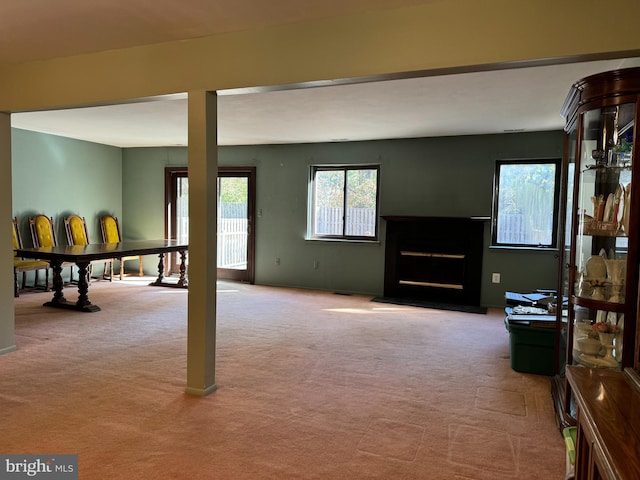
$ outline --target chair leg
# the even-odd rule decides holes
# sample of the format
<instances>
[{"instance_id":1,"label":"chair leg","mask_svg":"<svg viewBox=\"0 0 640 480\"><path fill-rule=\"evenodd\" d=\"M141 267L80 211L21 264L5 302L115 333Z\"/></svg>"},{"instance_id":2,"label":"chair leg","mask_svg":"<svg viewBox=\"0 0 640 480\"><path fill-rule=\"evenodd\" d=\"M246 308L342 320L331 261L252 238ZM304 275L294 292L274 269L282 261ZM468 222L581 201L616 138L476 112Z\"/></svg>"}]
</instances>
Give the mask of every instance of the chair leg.
<instances>
[{"instance_id":1,"label":"chair leg","mask_svg":"<svg viewBox=\"0 0 640 480\"><path fill-rule=\"evenodd\" d=\"M111 280L110 268L111 262L104 262L103 267L103 271L102 278L105 279L109 279L110 282Z\"/></svg>"},{"instance_id":2,"label":"chair leg","mask_svg":"<svg viewBox=\"0 0 640 480\"><path fill-rule=\"evenodd\" d=\"M40 270L36 270L35 275L34 284L34 288L38 289L41 288L45 291L49 291L49 268L45 268L45 280L44 285L40 286L39 274Z\"/></svg>"},{"instance_id":3,"label":"chair leg","mask_svg":"<svg viewBox=\"0 0 640 480\"><path fill-rule=\"evenodd\" d=\"M124 272L124 262L121 258L120 260L120 269L119 276L120 280L123 280Z\"/></svg>"},{"instance_id":4,"label":"chair leg","mask_svg":"<svg viewBox=\"0 0 640 480\"><path fill-rule=\"evenodd\" d=\"M139 275L140 277L144 276L143 260L143 256L140 256L139 259Z\"/></svg>"},{"instance_id":5,"label":"chair leg","mask_svg":"<svg viewBox=\"0 0 640 480\"><path fill-rule=\"evenodd\" d=\"M17 272L14 267L14 297L19 297L19 292L18 279Z\"/></svg>"}]
</instances>

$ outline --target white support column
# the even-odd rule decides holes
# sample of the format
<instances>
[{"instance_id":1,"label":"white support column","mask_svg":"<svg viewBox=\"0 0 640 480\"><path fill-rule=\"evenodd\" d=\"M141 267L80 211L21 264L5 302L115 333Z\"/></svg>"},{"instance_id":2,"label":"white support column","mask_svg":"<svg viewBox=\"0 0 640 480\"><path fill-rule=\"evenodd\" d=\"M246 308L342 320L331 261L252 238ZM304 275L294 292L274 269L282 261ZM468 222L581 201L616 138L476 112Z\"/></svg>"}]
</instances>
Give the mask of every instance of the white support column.
<instances>
[{"instance_id":1,"label":"white support column","mask_svg":"<svg viewBox=\"0 0 640 480\"><path fill-rule=\"evenodd\" d=\"M186 393L194 395L205 396L215 391L216 296L217 258L216 234L217 228L216 202L217 194L217 97L215 92L201 91L193 91L188 94L188 166L189 192L189 260L188 329L187 382Z\"/></svg>"},{"instance_id":2,"label":"white support column","mask_svg":"<svg viewBox=\"0 0 640 480\"><path fill-rule=\"evenodd\" d=\"M13 247L9 228L2 228L0 238L0 354L8 353L15 350L15 321L13 292L14 294L13 259ZM12 189L11 156L11 129L10 114L0 112L0 217L5 225L9 226L12 216Z\"/></svg>"}]
</instances>

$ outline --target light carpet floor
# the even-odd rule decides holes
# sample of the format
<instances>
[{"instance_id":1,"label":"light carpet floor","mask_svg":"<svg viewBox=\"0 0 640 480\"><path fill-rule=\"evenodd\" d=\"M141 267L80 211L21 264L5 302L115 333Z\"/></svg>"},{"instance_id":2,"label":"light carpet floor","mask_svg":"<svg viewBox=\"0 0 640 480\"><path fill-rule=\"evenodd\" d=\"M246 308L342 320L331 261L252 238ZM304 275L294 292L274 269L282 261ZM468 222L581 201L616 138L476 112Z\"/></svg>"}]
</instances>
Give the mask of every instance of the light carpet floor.
<instances>
[{"instance_id":1,"label":"light carpet floor","mask_svg":"<svg viewBox=\"0 0 640 480\"><path fill-rule=\"evenodd\" d=\"M185 395L187 291L147 287L143 279L91 283L90 299L103 309L91 314L43 308L51 293L25 293L15 300L17 351L0 357L0 453L77 453L80 479L443 479L452 480L562 479L566 462L562 438L555 424L548 377L514 372L509 365L509 338L499 309L482 315L373 303L371 297L218 282L217 391L206 398ZM68 299L75 298L75 291L64 289Z\"/></svg>"}]
</instances>

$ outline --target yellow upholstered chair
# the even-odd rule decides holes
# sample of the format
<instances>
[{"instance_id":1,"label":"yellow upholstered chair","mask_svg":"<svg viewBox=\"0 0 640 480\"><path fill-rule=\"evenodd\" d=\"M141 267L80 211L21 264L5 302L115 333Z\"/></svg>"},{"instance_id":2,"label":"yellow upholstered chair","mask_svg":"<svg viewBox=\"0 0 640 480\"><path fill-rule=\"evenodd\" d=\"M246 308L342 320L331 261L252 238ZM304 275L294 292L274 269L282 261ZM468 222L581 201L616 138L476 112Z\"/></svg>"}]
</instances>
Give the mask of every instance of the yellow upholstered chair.
<instances>
[{"instance_id":1,"label":"yellow upholstered chair","mask_svg":"<svg viewBox=\"0 0 640 480\"><path fill-rule=\"evenodd\" d=\"M103 243L120 243L122 240L121 233L117 217L110 215L103 215L100 220L101 230ZM124 272L124 263L128 260L139 259L139 276L144 276L143 265L143 256L126 256L124 257L118 257L113 260L119 260L120 266L119 276L122 281ZM113 261L112 259L109 269L108 279L112 280L113 274ZM105 264L105 275L107 270L107 264Z\"/></svg>"},{"instance_id":2,"label":"yellow upholstered chair","mask_svg":"<svg viewBox=\"0 0 640 480\"><path fill-rule=\"evenodd\" d=\"M85 218L75 214L73 214L68 216L64 219L65 231L66 232L68 245L72 246L79 245L89 245L88 233Z\"/></svg>"},{"instance_id":3,"label":"yellow upholstered chair","mask_svg":"<svg viewBox=\"0 0 640 480\"><path fill-rule=\"evenodd\" d=\"M57 240L54 227L53 218L42 214L29 218L29 224L33 246L34 248L49 247L57 246Z\"/></svg>"},{"instance_id":4,"label":"yellow upholstered chair","mask_svg":"<svg viewBox=\"0 0 640 480\"><path fill-rule=\"evenodd\" d=\"M67 216L64 220L64 223L67 240L67 244L71 246L82 245L88 245L90 242L85 218L75 214ZM90 262L88 270L88 282L91 278L92 270L92 265L97 262Z\"/></svg>"},{"instance_id":5,"label":"yellow upholstered chair","mask_svg":"<svg viewBox=\"0 0 640 480\"><path fill-rule=\"evenodd\" d=\"M43 214L39 214L29 218L29 225L34 248L49 247L53 247L57 246L57 240L53 218ZM63 262L61 266L70 268L70 279L73 279L73 268L75 264L71 262Z\"/></svg>"},{"instance_id":6,"label":"yellow upholstered chair","mask_svg":"<svg viewBox=\"0 0 640 480\"><path fill-rule=\"evenodd\" d=\"M26 288L26 272L31 271L35 272L34 288L43 288L44 290L48 290L49 278L49 270L50 266L47 261L19 258L14 251L14 296L18 298L20 287L17 274L22 273L22 289ZM23 248L21 235L17 218L13 218L12 226L13 238L13 249ZM44 287L40 287L38 275L40 270L45 270L45 283Z\"/></svg>"}]
</instances>

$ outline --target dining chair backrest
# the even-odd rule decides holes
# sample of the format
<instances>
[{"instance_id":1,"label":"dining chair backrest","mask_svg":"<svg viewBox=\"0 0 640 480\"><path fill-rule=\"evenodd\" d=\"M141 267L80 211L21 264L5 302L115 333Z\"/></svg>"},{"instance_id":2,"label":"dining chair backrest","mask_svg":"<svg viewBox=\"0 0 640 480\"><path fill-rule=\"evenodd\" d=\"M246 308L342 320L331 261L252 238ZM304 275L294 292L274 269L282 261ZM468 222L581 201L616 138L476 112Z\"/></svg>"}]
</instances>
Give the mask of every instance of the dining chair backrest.
<instances>
[{"instance_id":1,"label":"dining chair backrest","mask_svg":"<svg viewBox=\"0 0 640 480\"><path fill-rule=\"evenodd\" d=\"M12 221L12 231L13 241L14 257L17 257L16 249L23 248L23 243L18 220L15 216Z\"/></svg>"},{"instance_id":2,"label":"dining chair backrest","mask_svg":"<svg viewBox=\"0 0 640 480\"><path fill-rule=\"evenodd\" d=\"M57 240L54 227L53 218L47 216L43 214L39 214L29 219L29 225L30 227L33 245L36 248L57 246Z\"/></svg>"},{"instance_id":3,"label":"dining chair backrest","mask_svg":"<svg viewBox=\"0 0 640 480\"><path fill-rule=\"evenodd\" d=\"M19 235L20 235L19 230L18 222L17 218L14 217L12 223L13 248L14 250L20 248L21 248L21 243ZM16 256L16 254L14 251L14 256Z\"/></svg>"},{"instance_id":4,"label":"dining chair backrest","mask_svg":"<svg viewBox=\"0 0 640 480\"><path fill-rule=\"evenodd\" d=\"M119 226L117 217L110 215L105 215L101 217L101 226L102 238L104 243L117 243L121 242L121 238Z\"/></svg>"},{"instance_id":5,"label":"dining chair backrest","mask_svg":"<svg viewBox=\"0 0 640 480\"><path fill-rule=\"evenodd\" d=\"M68 245L72 246L79 245L88 245L89 243L88 235L85 218L75 214L73 214L65 218L65 230L66 232Z\"/></svg>"}]
</instances>

